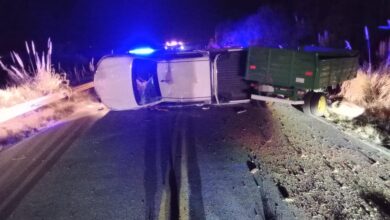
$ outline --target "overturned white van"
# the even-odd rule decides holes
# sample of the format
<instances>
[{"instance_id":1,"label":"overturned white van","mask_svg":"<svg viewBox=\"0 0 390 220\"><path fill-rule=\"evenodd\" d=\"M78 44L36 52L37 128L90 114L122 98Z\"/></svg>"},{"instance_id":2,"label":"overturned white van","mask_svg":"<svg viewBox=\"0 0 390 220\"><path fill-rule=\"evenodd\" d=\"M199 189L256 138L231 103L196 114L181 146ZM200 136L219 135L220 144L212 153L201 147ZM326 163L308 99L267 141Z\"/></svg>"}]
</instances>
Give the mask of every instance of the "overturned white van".
<instances>
[{"instance_id":1,"label":"overturned white van","mask_svg":"<svg viewBox=\"0 0 390 220\"><path fill-rule=\"evenodd\" d=\"M242 50L233 50L231 51L222 51L212 54L206 51L200 52L191 52L176 54L171 56L153 57L143 57L127 55L117 56L108 56L101 59L98 64L94 79L95 89L102 102L113 110L127 110L140 108L158 104L162 102L174 103L181 103L203 105L218 105L235 104L249 102L248 83L244 81L243 77L244 71L242 63L245 56L241 56Z\"/></svg>"}]
</instances>

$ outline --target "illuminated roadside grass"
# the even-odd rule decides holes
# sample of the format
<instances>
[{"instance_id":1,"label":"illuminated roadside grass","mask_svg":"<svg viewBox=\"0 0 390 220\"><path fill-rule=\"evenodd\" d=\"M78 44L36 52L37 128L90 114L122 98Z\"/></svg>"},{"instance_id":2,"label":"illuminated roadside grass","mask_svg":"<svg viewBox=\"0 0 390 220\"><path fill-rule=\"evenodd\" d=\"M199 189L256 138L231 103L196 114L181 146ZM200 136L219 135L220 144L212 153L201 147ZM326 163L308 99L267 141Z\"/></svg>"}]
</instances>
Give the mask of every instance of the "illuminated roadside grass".
<instances>
[{"instance_id":1,"label":"illuminated roadside grass","mask_svg":"<svg viewBox=\"0 0 390 220\"><path fill-rule=\"evenodd\" d=\"M71 95L71 89L65 73L60 74L56 72L51 63L52 47L51 41L49 39L47 54L43 53L39 56L35 49L34 42L29 45L26 42L26 47L29 65L25 65L20 55L15 52L11 52L12 64L6 65L0 59L0 67L7 73L10 80L8 86L2 90L0 88L0 110L44 96L56 93L67 94ZM47 106L38 109L31 113L26 114L20 117L15 118L0 124L0 151L5 148L23 139L32 135L58 121L64 119L81 109L76 107L88 107L94 109L98 108L96 99L88 93L74 94L69 98L61 102L53 103Z\"/></svg>"},{"instance_id":2,"label":"illuminated roadside grass","mask_svg":"<svg viewBox=\"0 0 390 220\"><path fill-rule=\"evenodd\" d=\"M11 56L13 63L9 65L4 64L0 59L0 66L8 75L10 81L6 89L0 90L0 109L10 107L42 96L59 92L66 92L70 90L69 83L65 74L56 73L51 64L52 46L50 39L48 41L48 48L47 55L43 52L41 56L36 52L34 43L31 43L31 47L26 41L26 48L29 61L29 65L25 65L20 55L15 52L11 52Z\"/></svg>"},{"instance_id":3,"label":"illuminated roadside grass","mask_svg":"<svg viewBox=\"0 0 390 220\"><path fill-rule=\"evenodd\" d=\"M356 77L343 83L341 89L340 95L344 101L352 103L364 108L365 110L364 114L354 119L348 119L332 114L326 116L326 118L339 124L347 131L351 131L360 137L374 143L386 146L386 147L390 148L390 68L382 67L375 71L369 72L360 69Z\"/></svg>"},{"instance_id":4,"label":"illuminated roadside grass","mask_svg":"<svg viewBox=\"0 0 390 220\"><path fill-rule=\"evenodd\" d=\"M356 78L350 80L343 83L340 95L345 99L360 106L365 108L369 113L383 119L389 119L390 115L390 68L382 68L378 70L370 73L360 70L359 70Z\"/></svg>"}]
</instances>

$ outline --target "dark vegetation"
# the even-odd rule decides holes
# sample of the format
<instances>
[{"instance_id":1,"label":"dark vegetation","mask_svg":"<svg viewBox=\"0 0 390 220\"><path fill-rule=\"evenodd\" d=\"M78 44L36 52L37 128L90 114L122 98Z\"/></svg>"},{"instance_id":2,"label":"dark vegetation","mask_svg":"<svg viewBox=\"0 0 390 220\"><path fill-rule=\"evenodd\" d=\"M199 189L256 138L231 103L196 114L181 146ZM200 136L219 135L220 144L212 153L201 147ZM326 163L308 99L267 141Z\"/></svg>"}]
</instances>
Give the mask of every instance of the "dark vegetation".
<instances>
[{"instance_id":1,"label":"dark vegetation","mask_svg":"<svg viewBox=\"0 0 390 220\"><path fill-rule=\"evenodd\" d=\"M353 49L361 52L362 61L367 60L367 46L364 31L364 26L368 27L372 49L373 60L378 64L386 57L389 47L387 43L390 35L390 30L378 29L379 26L386 25L390 15L390 2L381 0L373 1L354 1L348 0L342 1L295 0L291 1L265 1L264 5L250 15L239 19L233 19L220 23L217 28L215 37L221 46L243 46L254 45L289 48L297 48L309 45L337 48L346 48L346 40ZM382 47L381 51L378 49Z\"/></svg>"}]
</instances>

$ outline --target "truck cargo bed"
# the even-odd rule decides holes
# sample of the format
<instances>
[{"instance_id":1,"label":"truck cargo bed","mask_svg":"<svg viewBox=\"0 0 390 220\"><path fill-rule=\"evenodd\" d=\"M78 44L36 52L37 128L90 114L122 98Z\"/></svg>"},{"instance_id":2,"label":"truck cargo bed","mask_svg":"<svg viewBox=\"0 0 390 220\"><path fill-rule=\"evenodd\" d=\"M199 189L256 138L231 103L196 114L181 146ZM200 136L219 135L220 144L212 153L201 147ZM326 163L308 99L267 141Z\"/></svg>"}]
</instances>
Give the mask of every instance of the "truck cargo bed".
<instances>
[{"instance_id":1,"label":"truck cargo bed","mask_svg":"<svg viewBox=\"0 0 390 220\"><path fill-rule=\"evenodd\" d=\"M226 101L246 99L249 98L248 87L248 83L244 80L245 70L246 63L247 51L233 51L235 52L223 53L220 54L216 57L217 61L217 87L218 97L220 101Z\"/></svg>"}]
</instances>

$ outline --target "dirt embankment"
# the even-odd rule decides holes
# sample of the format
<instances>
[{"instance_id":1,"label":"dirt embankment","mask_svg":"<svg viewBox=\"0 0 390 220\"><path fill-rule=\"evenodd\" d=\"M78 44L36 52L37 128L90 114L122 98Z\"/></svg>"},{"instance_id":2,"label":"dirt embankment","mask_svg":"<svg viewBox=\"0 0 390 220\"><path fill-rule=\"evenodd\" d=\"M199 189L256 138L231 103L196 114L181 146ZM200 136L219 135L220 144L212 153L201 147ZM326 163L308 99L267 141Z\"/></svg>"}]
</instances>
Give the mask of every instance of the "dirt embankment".
<instances>
[{"instance_id":1,"label":"dirt embankment","mask_svg":"<svg viewBox=\"0 0 390 220\"><path fill-rule=\"evenodd\" d=\"M280 194L293 210L302 211L306 219L390 219L390 175L390 163L389 158L369 148L356 139L341 132L333 127L305 115L291 107L276 104L265 108L250 109L244 114L237 115L236 119L228 123L233 131L234 139L243 147L249 148L258 159L261 171L272 176L274 182L280 190Z\"/></svg>"}]
</instances>

